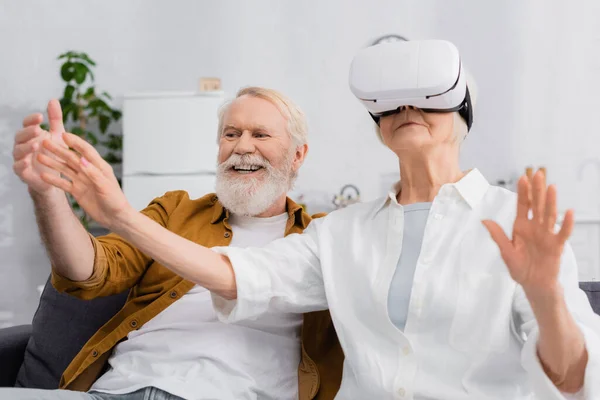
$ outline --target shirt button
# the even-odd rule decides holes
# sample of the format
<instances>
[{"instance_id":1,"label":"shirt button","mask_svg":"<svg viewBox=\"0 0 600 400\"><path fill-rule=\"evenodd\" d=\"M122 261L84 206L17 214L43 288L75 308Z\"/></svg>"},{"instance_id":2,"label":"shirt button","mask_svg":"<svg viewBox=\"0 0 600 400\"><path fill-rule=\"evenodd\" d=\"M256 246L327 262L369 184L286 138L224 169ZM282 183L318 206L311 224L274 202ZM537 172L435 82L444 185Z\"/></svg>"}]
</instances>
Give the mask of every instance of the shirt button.
<instances>
[{"instance_id":1,"label":"shirt button","mask_svg":"<svg viewBox=\"0 0 600 400\"><path fill-rule=\"evenodd\" d=\"M406 394L406 392L404 388L400 388L399 390L398 388L398 395L403 398Z\"/></svg>"},{"instance_id":2,"label":"shirt button","mask_svg":"<svg viewBox=\"0 0 600 400\"><path fill-rule=\"evenodd\" d=\"M130 326L133 328L135 328L139 325L138 324L137 320L133 320L130 322Z\"/></svg>"},{"instance_id":3,"label":"shirt button","mask_svg":"<svg viewBox=\"0 0 600 400\"><path fill-rule=\"evenodd\" d=\"M402 350L404 355L409 355L411 351L409 346L404 346Z\"/></svg>"},{"instance_id":4,"label":"shirt button","mask_svg":"<svg viewBox=\"0 0 600 400\"><path fill-rule=\"evenodd\" d=\"M172 291L170 294L170 297L174 299L177 297L177 293L176 291Z\"/></svg>"},{"instance_id":5,"label":"shirt button","mask_svg":"<svg viewBox=\"0 0 600 400\"><path fill-rule=\"evenodd\" d=\"M225 238L228 238L232 235L228 232L225 232L224 235Z\"/></svg>"},{"instance_id":6,"label":"shirt button","mask_svg":"<svg viewBox=\"0 0 600 400\"><path fill-rule=\"evenodd\" d=\"M96 357L98 356L98 352L97 350L93 350L92 353L92 357Z\"/></svg>"},{"instance_id":7,"label":"shirt button","mask_svg":"<svg viewBox=\"0 0 600 400\"><path fill-rule=\"evenodd\" d=\"M434 219L439 220L443 219L445 217L441 214L437 213L435 214L434 215Z\"/></svg>"}]
</instances>

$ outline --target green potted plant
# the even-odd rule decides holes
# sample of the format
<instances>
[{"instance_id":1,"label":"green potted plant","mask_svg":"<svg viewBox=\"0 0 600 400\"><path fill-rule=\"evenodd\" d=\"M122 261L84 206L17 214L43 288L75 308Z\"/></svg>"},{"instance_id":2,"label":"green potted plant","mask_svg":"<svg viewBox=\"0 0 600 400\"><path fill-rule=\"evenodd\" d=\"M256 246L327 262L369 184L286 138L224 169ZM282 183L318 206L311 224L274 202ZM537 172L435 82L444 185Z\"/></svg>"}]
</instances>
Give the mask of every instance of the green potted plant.
<instances>
[{"instance_id":1,"label":"green potted plant","mask_svg":"<svg viewBox=\"0 0 600 400\"><path fill-rule=\"evenodd\" d=\"M65 85L60 103L63 111L63 120L66 130L83 138L95 146L104 159L115 168L122 163L122 135L117 133L115 129L120 127L116 123L122 118L122 112L109 104L113 98L106 92L97 93L93 70L96 64L87 54L82 52L69 51L63 54L59 55L58 59L63 61L60 67L60 75ZM90 231L92 220L73 198L68 196L72 206L85 228Z\"/></svg>"}]
</instances>

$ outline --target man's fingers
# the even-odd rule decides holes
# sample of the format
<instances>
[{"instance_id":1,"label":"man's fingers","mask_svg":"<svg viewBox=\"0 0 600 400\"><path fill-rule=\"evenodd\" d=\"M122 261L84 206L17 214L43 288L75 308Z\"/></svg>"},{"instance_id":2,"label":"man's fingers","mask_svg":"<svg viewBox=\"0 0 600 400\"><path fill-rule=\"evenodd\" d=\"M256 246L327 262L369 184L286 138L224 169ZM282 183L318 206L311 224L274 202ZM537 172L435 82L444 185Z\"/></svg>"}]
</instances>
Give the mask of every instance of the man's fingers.
<instances>
[{"instance_id":1,"label":"man's fingers","mask_svg":"<svg viewBox=\"0 0 600 400\"><path fill-rule=\"evenodd\" d=\"M48 104L47 110L49 121L50 128L50 132L54 134L59 134L64 132L63 117L61 106L59 101L53 98Z\"/></svg>"},{"instance_id":2,"label":"man's fingers","mask_svg":"<svg viewBox=\"0 0 600 400\"><path fill-rule=\"evenodd\" d=\"M26 168L30 167L31 163L31 159L26 158L21 160L14 163L13 166L13 171L19 176L21 176L23 172Z\"/></svg>"},{"instance_id":3,"label":"man's fingers","mask_svg":"<svg viewBox=\"0 0 600 400\"><path fill-rule=\"evenodd\" d=\"M22 123L23 127L26 127L34 125L38 125L42 123L43 121L43 115L40 113L35 113L29 115L24 118Z\"/></svg>"},{"instance_id":4,"label":"man's fingers","mask_svg":"<svg viewBox=\"0 0 600 400\"><path fill-rule=\"evenodd\" d=\"M18 144L24 143L42 135L45 132L37 125L33 125L22 129L16 134L15 139L15 143Z\"/></svg>"},{"instance_id":5,"label":"man's fingers","mask_svg":"<svg viewBox=\"0 0 600 400\"><path fill-rule=\"evenodd\" d=\"M39 141L33 140L28 141L28 142L16 145L13 149L13 159L16 161L20 160L25 157L35 152L39 147Z\"/></svg>"},{"instance_id":6,"label":"man's fingers","mask_svg":"<svg viewBox=\"0 0 600 400\"><path fill-rule=\"evenodd\" d=\"M74 186L72 182L70 182L63 178L57 175L48 173L41 173L41 177L43 181L64 191L72 194Z\"/></svg>"}]
</instances>

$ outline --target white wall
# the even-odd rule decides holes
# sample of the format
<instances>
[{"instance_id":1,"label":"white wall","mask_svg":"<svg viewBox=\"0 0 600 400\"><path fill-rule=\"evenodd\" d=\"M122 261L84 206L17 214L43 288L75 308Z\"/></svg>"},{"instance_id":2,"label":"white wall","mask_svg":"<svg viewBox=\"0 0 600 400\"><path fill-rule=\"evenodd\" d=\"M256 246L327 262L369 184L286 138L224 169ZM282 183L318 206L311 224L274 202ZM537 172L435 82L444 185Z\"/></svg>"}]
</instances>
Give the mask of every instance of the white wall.
<instances>
[{"instance_id":1,"label":"white wall","mask_svg":"<svg viewBox=\"0 0 600 400\"><path fill-rule=\"evenodd\" d=\"M348 182L358 186L367 200L380 194L380 174L398 171L395 159L375 138L370 118L347 89L348 64L356 51L382 34L397 33L410 38L447 38L458 45L465 63L477 80L480 92L474 127L463 149L463 167L478 166L490 180L517 176L527 163L542 163L556 169L571 168L560 178L567 184L580 155L598 159L592 104L582 109L591 114L582 116L575 97L588 79L598 72L578 60L592 61L587 51L595 50L589 34L598 39L599 30L594 24L600 16L593 0L572 2L563 10L560 2L530 1L450 1L370 0L239 1L61 0L0 0L0 261L0 325L3 310L17 313L16 322L28 321L36 305L34 286L45 281L49 268L37 235L31 205L23 185L12 176L10 150L12 137L24 114L42 109L49 98L61 95L56 56L67 49L86 51L98 62L97 84L112 94L152 90L195 90L199 76L220 76L226 91L232 94L242 85L263 85L278 89L290 96L307 112L311 129L309 156L297 184L298 191L315 190L333 194ZM580 44L568 52L571 61L552 65L565 60L554 51L574 42ZM578 31L581 42L565 38L583 24L587 30ZM594 100L595 85L586 98ZM563 149L569 144L570 154L563 156ZM573 120L578 121L577 129L570 129ZM550 141L544 132L553 131ZM574 79L577 89L570 86Z\"/></svg>"}]
</instances>

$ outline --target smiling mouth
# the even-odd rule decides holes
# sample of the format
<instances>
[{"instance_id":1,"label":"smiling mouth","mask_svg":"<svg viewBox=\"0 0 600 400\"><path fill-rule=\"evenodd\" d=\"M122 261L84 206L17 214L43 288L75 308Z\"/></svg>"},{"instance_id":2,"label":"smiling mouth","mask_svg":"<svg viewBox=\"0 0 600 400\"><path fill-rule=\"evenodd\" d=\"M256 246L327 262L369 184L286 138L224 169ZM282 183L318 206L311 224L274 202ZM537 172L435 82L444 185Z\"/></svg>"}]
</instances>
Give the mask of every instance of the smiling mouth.
<instances>
[{"instance_id":1,"label":"smiling mouth","mask_svg":"<svg viewBox=\"0 0 600 400\"><path fill-rule=\"evenodd\" d=\"M251 174L261 170L265 168L264 167L255 165L251 165L249 166L235 166L231 167L231 170L237 173L244 174Z\"/></svg>"}]
</instances>

